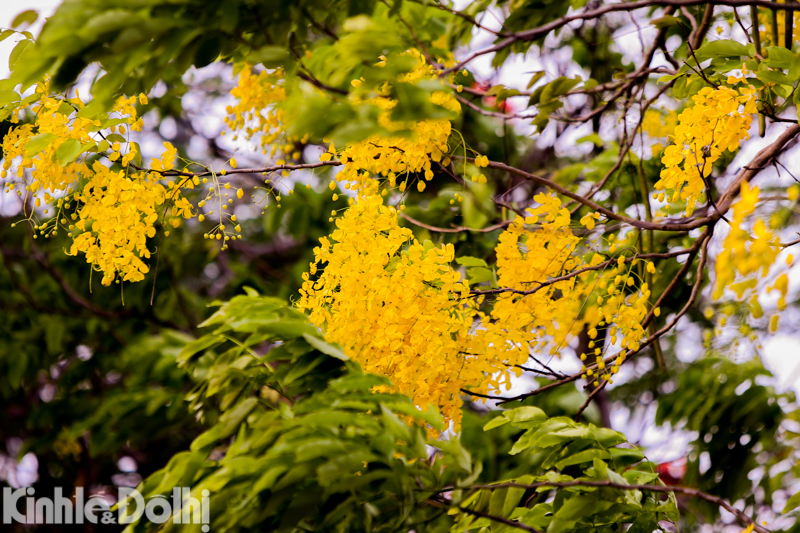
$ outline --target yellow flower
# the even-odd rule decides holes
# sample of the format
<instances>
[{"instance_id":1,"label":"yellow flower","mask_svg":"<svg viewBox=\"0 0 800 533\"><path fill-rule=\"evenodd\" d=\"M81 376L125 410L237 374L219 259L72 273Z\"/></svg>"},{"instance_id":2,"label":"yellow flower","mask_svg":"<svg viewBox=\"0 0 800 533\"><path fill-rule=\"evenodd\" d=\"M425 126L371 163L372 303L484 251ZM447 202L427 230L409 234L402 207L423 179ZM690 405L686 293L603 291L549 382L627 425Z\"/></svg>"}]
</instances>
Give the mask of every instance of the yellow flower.
<instances>
[{"instance_id":1,"label":"yellow flower","mask_svg":"<svg viewBox=\"0 0 800 533\"><path fill-rule=\"evenodd\" d=\"M750 86L736 90L724 86L715 89L704 87L692 99L694 105L685 109L679 116L673 133L674 142L664 150L661 161L664 166L655 190L671 192L670 203L686 202L686 214L691 215L698 200L705 190L704 179L710 175L714 164L725 150L736 151L741 141L747 138L752 116L756 111L756 98ZM649 126L651 130L658 129L653 125Z\"/></svg>"}]
</instances>

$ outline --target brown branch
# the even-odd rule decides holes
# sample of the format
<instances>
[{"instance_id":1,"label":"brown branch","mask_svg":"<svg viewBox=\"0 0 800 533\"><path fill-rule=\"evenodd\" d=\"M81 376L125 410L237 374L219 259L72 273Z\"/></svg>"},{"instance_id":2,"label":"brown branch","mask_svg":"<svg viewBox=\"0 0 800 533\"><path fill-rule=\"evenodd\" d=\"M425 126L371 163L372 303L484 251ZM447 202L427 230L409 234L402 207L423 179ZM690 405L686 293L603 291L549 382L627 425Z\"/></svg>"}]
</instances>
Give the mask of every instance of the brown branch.
<instances>
[{"instance_id":1,"label":"brown branch","mask_svg":"<svg viewBox=\"0 0 800 533\"><path fill-rule=\"evenodd\" d=\"M703 18L699 27L690 37L689 41L692 48L696 49L700 47L704 38L711 26L714 10L714 3L707 3L704 13Z\"/></svg>"},{"instance_id":2,"label":"brown branch","mask_svg":"<svg viewBox=\"0 0 800 533\"><path fill-rule=\"evenodd\" d=\"M536 114L531 115L521 114L509 114L486 110L482 108L470 101L462 97L458 94L454 94L457 100L480 114L491 117L505 119L527 119L534 118Z\"/></svg>"},{"instance_id":3,"label":"brown branch","mask_svg":"<svg viewBox=\"0 0 800 533\"><path fill-rule=\"evenodd\" d=\"M625 223L640 229L652 229L664 231L686 231L706 225L712 217L706 217L683 223L672 224L643 221L631 218L614 212L546 178L529 173L517 168L499 162L489 161L488 167L511 173L538 184L543 185L560 194L576 201L602 214L610 219ZM470 162L475 162L473 157L453 156L459 159L464 159Z\"/></svg>"},{"instance_id":4,"label":"brown branch","mask_svg":"<svg viewBox=\"0 0 800 533\"><path fill-rule=\"evenodd\" d=\"M226 170L226 175L267 173L285 170L296 170L311 169L329 166L340 166L344 163L334 160L329 161L322 161L314 163L290 164L277 165L269 167L250 169L236 169ZM153 170L131 164L129 165L139 171L158 173L166 177L174 176L195 177L204 177L214 175L220 175L220 172L205 171L196 173L176 170L169 170L167 171Z\"/></svg>"},{"instance_id":5,"label":"brown branch","mask_svg":"<svg viewBox=\"0 0 800 533\"><path fill-rule=\"evenodd\" d=\"M700 290L703 270L706 264L708 256L708 245L712 234L709 232L702 245L701 258L696 271L696 278L691 291L690 296L683 308L677 313L669 323L659 330L639 346L637 350L629 355L634 355L672 329L677 323L680 318L689 310L696 300Z\"/></svg>"},{"instance_id":6,"label":"brown branch","mask_svg":"<svg viewBox=\"0 0 800 533\"><path fill-rule=\"evenodd\" d=\"M503 397L485 394L473 392L467 389L460 388L460 391L470 396L480 397L481 398L495 400L504 400L505 398Z\"/></svg>"},{"instance_id":7,"label":"brown branch","mask_svg":"<svg viewBox=\"0 0 800 533\"><path fill-rule=\"evenodd\" d=\"M635 132L641 128L646 110L665 92L674 84L674 80L668 83L643 105L640 111L639 121L634 129L634 134L630 135L628 141L618 157L614 165L599 182L592 187L585 197L590 199L603 188L605 184L621 166L625 157L629 152L635 140Z\"/></svg>"},{"instance_id":8,"label":"brown branch","mask_svg":"<svg viewBox=\"0 0 800 533\"><path fill-rule=\"evenodd\" d=\"M341 95L345 95L349 94L348 91L338 88L326 85L316 78L309 73L297 71L297 76L302 79L307 81L321 90L330 92Z\"/></svg>"}]
</instances>

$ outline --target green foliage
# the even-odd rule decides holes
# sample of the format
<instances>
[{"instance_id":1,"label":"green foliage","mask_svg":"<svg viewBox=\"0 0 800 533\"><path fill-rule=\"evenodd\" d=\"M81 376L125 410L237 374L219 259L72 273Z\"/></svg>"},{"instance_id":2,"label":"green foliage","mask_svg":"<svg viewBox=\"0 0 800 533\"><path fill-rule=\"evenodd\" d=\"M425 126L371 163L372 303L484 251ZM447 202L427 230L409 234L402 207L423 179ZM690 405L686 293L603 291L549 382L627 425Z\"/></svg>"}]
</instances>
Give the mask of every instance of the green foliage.
<instances>
[{"instance_id":1,"label":"green foliage","mask_svg":"<svg viewBox=\"0 0 800 533\"><path fill-rule=\"evenodd\" d=\"M442 455L429 464L424 426L442 430L439 414L419 412L405 396L373 392L373 388L390 386L387 378L365 375L335 347L325 342L302 314L275 299L260 297L251 289L248 296L238 296L223 305L203 325L214 330L184 346L180 360L200 382L189 395L193 410L214 423L191 443L190 450L175 456L165 468L156 472L143 483L143 495L168 494L174 486L191 486L193 491L210 490L212 525L215 530L266 529L272 531L292 531L296 528L317 531L392 531L418 523L419 531L433 531L445 516L425 502L439 489L471 472L472 462L456 441L442 447ZM140 523L132 529L147 528L153 524Z\"/></svg>"},{"instance_id":2,"label":"green foliage","mask_svg":"<svg viewBox=\"0 0 800 533\"><path fill-rule=\"evenodd\" d=\"M788 451L786 441L780 438L779 429L787 414L780 405L793 397L779 394L770 386L759 384L759 380L771 376L758 359L736 364L725 358L708 357L690 365L680 373L673 392L659 397L656 422L661 424L666 422L696 432L698 436L691 444L692 452L689 458L685 483L734 501L751 493L752 488L748 473L760 466L767 468L785 458ZM761 478L760 483L769 501L777 483L766 472ZM715 516L718 511L714 506L697 503L709 516ZM701 472L701 455L707 455L708 469ZM702 396L691 391L703 390ZM753 451L766 452L766 457Z\"/></svg>"},{"instance_id":3,"label":"green foliage","mask_svg":"<svg viewBox=\"0 0 800 533\"><path fill-rule=\"evenodd\" d=\"M673 497L663 500L656 495L635 488L625 489L625 485L648 485L659 479L653 465L645 461L643 453L636 448L618 446L626 442L624 435L613 430L577 423L566 417L548 418L542 409L528 406L506 411L485 425L486 432L508 424L526 431L515 441L510 453L532 455L532 470L540 475L523 475L508 481L523 486L505 486L503 481L488 485L463 499L460 506L473 512L465 512L452 531L480 531L488 527L490 531L512 531L514 526L482 516L486 514L517 520L521 523L547 533L559 533L565 531L614 531L620 524L627 523L643 529L662 520L678 521L677 503ZM576 482L610 482L615 487L576 485L557 490L552 501L546 497L554 488L548 483L568 484Z\"/></svg>"}]
</instances>

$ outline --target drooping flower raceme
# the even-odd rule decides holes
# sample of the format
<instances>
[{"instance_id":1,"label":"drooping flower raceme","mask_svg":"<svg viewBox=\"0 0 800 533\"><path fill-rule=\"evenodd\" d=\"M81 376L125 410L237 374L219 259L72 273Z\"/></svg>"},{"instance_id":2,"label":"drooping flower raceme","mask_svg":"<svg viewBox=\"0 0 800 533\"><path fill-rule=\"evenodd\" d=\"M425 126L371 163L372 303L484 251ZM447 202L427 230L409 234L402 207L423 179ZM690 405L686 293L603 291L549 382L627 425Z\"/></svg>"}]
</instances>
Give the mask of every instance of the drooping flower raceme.
<instances>
[{"instance_id":1,"label":"drooping flower raceme","mask_svg":"<svg viewBox=\"0 0 800 533\"><path fill-rule=\"evenodd\" d=\"M4 159L2 177L13 171L17 179L7 184L7 192L16 189L21 198L31 198L40 212L28 213L28 219L35 229L34 237L56 235L59 230L66 231L74 240L68 251L72 256L82 252L93 268L103 273L102 283L107 286L117 279L133 282L142 280L149 270L146 261L152 255L146 241L155 235L155 225L159 218L177 228L181 219L193 217L192 207L181 194L181 189L193 187L200 181L187 178L164 185L161 173L174 168L177 150L167 142L162 157L151 162L152 172L136 170L130 164L139 154L138 145L124 136L143 127L134 104L147 104L146 96L119 98L111 112L100 118L85 118L81 112L86 106L79 96L69 99L57 98L49 95L47 84L40 84L36 91L42 97L29 105L36 121L12 128L3 141ZM13 115L12 122L18 122L22 108ZM39 225L38 216L47 219Z\"/></svg>"},{"instance_id":2,"label":"drooping flower raceme","mask_svg":"<svg viewBox=\"0 0 800 533\"><path fill-rule=\"evenodd\" d=\"M383 205L379 195L361 197L336 223L337 229L314 250L315 259L303 285L298 307L309 311L311 320L323 329L327 340L342 344L346 354L361 364L365 371L390 376L397 391L412 397L417 405L425 409L430 403L440 409L445 416L459 422L460 390L466 382L480 384L486 379L484 373L503 369L489 363L481 364L463 353L475 310L467 298L469 286L449 265L454 259L453 245L439 247L416 241L410 230L398 226L396 209Z\"/></svg>"},{"instance_id":3,"label":"drooping flower raceme","mask_svg":"<svg viewBox=\"0 0 800 533\"><path fill-rule=\"evenodd\" d=\"M694 105L684 110L678 117L679 122L674 131L674 143L666 148L661 160L665 167L655 187L661 193L656 196L662 201L667 197L669 204L686 201L686 213L690 216L706 187L705 181L711 174L714 164L725 150L736 151L742 140L747 139L752 117L756 110L755 90L751 85L737 89L726 87L700 89L698 94L692 97ZM734 83L742 80L732 77L728 80Z\"/></svg>"}]
</instances>

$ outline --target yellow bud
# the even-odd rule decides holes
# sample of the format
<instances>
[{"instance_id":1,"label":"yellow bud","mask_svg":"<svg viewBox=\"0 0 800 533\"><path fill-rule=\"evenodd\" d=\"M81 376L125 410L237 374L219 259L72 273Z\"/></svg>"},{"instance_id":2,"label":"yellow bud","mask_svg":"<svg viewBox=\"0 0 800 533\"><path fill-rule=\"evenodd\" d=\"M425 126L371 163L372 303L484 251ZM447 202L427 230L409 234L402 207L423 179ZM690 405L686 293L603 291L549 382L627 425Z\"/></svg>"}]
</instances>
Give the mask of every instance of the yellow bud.
<instances>
[{"instance_id":1,"label":"yellow bud","mask_svg":"<svg viewBox=\"0 0 800 533\"><path fill-rule=\"evenodd\" d=\"M773 315L770 320L769 327L769 331L774 334L777 330L778 326L779 316L777 315Z\"/></svg>"}]
</instances>

